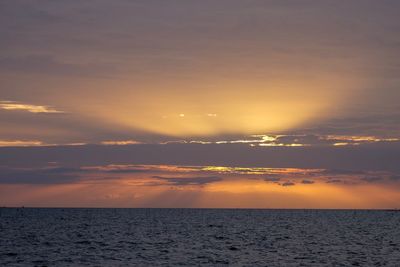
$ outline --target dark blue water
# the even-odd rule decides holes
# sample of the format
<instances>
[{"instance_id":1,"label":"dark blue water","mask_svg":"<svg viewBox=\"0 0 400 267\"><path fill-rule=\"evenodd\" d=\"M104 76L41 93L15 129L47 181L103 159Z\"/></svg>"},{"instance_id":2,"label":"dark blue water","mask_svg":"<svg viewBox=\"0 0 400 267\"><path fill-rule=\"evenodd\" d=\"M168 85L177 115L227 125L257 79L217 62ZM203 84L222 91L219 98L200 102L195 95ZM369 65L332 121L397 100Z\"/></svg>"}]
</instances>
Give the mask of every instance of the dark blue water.
<instances>
[{"instance_id":1,"label":"dark blue water","mask_svg":"<svg viewBox=\"0 0 400 267\"><path fill-rule=\"evenodd\" d=\"M243 266L400 266L400 212L388 211L261 210L218 210L196 209L14 209L2 208L0 212L0 266L157 266L161 265L172 266L224 265Z\"/></svg>"}]
</instances>

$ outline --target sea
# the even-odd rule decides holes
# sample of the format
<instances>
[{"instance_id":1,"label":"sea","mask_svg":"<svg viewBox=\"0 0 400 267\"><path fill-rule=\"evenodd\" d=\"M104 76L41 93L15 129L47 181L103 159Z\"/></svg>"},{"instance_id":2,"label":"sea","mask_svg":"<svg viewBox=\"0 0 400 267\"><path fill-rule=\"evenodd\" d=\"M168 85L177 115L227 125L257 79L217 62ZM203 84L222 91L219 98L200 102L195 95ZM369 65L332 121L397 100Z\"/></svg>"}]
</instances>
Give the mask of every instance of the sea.
<instances>
[{"instance_id":1,"label":"sea","mask_svg":"<svg viewBox=\"0 0 400 267\"><path fill-rule=\"evenodd\" d=\"M38 208L0 208L0 266L400 266L400 212L389 210L304 210L210 209L156 209Z\"/></svg>"}]
</instances>

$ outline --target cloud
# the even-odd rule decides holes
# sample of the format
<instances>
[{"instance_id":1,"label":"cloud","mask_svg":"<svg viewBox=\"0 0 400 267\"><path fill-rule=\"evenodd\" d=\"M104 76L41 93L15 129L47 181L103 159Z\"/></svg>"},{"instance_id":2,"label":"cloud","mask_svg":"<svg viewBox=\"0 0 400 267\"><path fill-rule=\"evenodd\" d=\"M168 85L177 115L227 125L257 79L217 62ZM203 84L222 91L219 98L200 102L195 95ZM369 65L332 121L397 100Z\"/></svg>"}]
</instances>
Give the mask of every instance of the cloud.
<instances>
[{"instance_id":1,"label":"cloud","mask_svg":"<svg viewBox=\"0 0 400 267\"><path fill-rule=\"evenodd\" d=\"M306 129L299 129L298 132L313 134L317 133L321 135L328 135L340 137L348 136L363 137L374 135L374 137L385 136L383 137L393 136L397 139L400 128L400 115L396 106L393 110L389 110L385 113L374 112L368 111L369 115L348 116L344 118L334 118L318 124L317 126Z\"/></svg>"},{"instance_id":2,"label":"cloud","mask_svg":"<svg viewBox=\"0 0 400 267\"><path fill-rule=\"evenodd\" d=\"M204 185L215 182L221 181L222 179L221 177L215 176L194 177L172 177L156 176L152 176L152 178L163 180L167 181L168 182L173 185L181 186L190 185Z\"/></svg>"},{"instance_id":3,"label":"cloud","mask_svg":"<svg viewBox=\"0 0 400 267\"><path fill-rule=\"evenodd\" d=\"M391 180L400 181L400 175L392 175L389 177Z\"/></svg>"},{"instance_id":4,"label":"cloud","mask_svg":"<svg viewBox=\"0 0 400 267\"><path fill-rule=\"evenodd\" d=\"M252 147L258 146L265 147L297 147L294 149L299 149L302 147L357 146L385 143L400 144L400 138L394 137L359 136L340 136L328 135L324 136L310 135L281 135L277 136L265 135L252 136L248 139L244 138L221 141L222 140L212 140L212 136L210 140L182 140L164 141L166 137L160 136L148 136L153 138L153 141L145 140L143 136L136 139L107 140L94 142L90 144L96 144L110 146L139 145L179 145L207 145L208 147L211 145L229 145L233 146L238 145L248 145ZM9 110L26 111L29 113L66 113L47 106L24 104L18 104L14 102L4 101L0 103L0 109ZM89 143L85 140L83 141L75 140L71 143ZM57 142L48 144L63 145L68 142ZM82 123L79 120L75 123ZM91 128L90 130L100 130ZM69 120L65 122L71 123ZM154 141L155 138L159 140ZM58 123L53 121L52 123ZM71 127L75 126L71 124ZM51 122L47 121L48 124ZM258 139L253 138L258 137Z\"/></svg>"},{"instance_id":5,"label":"cloud","mask_svg":"<svg viewBox=\"0 0 400 267\"><path fill-rule=\"evenodd\" d=\"M54 74L73 75L104 75L105 71L97 63L91 64L97 57L112 62L129 74L115 84L105 86L113 89L107 94L103 88L97 88L98 81L80 86L70 86L81 81L72 80L66 83L59 82L57 88L44 77L36 77L35 84L39 84L43 94L51 94L61 102L66 94L70 102L75 102L71 96L90 95L97 90L105 98L110 97L108 105L113 109L112 117L119 110L123 110L124 115L140 102L130 104L137 97L124 97L131 93L138 96L144 94L147 89L138 89L160 87L155 83L144 83L141 78L162 82L166 86L171 83L171 88L161 88L163 92L172 92L179 87L171 82L176 79L191 99L191 90L198 96L204 95L208 97L212 93L206 88L215 86L237 90L227 84L218 84L218 77L231 77L238 80L231 83L243 87L239 80L246 81L250 96L255 94L257 99L261 91L268 91L267 97L272 99L281 94L285 97L298 94L292 94L283 87L291 87L291 79L295 88L309 88L301 91L301 100L309 99L307 91L312 91L311 87L302 86L296 83L296 75L308 77L305 72L311 67L318 69L336 65L338 70L358 69L366 66L391 68L394 74L399 66L397 56L399 48L396 32L399 22L393 11L398 9L398 2L379 6L380 13L375 12L377 4L348 3L333 5L322 2L296 4L292 1L278 4L270 2L247 4L237 1L173 4L169 6L157 5L157 1L143 4L125 2L116 4L102 1L94 5L78 5L69 1L62 1L53 5L12 1L0 7L2 25L1 48L7 56L0 59L2 73L17 72L23 80L11 76L8 88L10 96L16 88L25 87L25 100L38 88L32 88L32 79L25 79L26 73L49 74L54 80ZM220 125L219 119L224 117L223 110L201 109L201 114L219 114L208 126ZM352 83L343 85L342 80L333 79L335 89L353 92ZM201 86L201 94L196 89L184 84L183 80L187 78L191 84L196 84L197 74L203 82L211 81ZM281 89L276 89L272 80L278 79L274 70L282 70L284 83ZM264 143L269 146L290 145L282 136L280 142ZM346 128L353 125L349 119L342 128L340 134L348 134ZM386 95L386 84L377 83L381 95ZM343 98L356 107L357 101L343 93ZM224 91L220 94L234 102L241 99L230 98L229 92ZM195 73L177 71L176 67L190 69ZM196 99L203 106L212 99ZM358 128L371 124L366 121L359 121ZM249 101L254 105L244 109L257 109L256 101ZM262 77L254 84L249 83L258 75ZM340 108L332 98L322 102L334 102L334 107ZM153 90L150 95L160 95L161 91ZM371 16L375 18L376 23L367 22ZM325 89L316 86L315 94ZM130 107L124 110L123 105L126 100ZM363 63L356 67L351 63L356 61ZM312 69L311 74L316 77L321 76ZM290 19L281 24L282 16ZM385 74L369 70L377 76ZM114 109L111 102L117 103L119 107ZM368 64L370 54L374 64ZM98 110L91 110L92 114L99 114ZM300 74L291 74L292 68ZM212 103L216 108L222 103ZM355 27L358 35L352 34ZM115 100L119 94L121 102ZM135 121L134 115L128 122ZM167 32L171 38L164 38ZM329 70L328 75L336 73ZM253 87L262 89L252 91ZM397 89L397 83L391 82ZM289 114L291 118L298 114ZM151 101L158 100L151 96ZM246 124L239 124L242 129ZM332 124L332 129L339 124ZM87 133L90 138L94 133ZM161 104L155 101L154 106ZM344 102L339 99L337 104ZM183 97L180 91L178 97ZM236 125L238 119L234 116Z\"/></svg>"},{"instance_id":6,"label":"cloud","mask_svg":"<svg viewBox=\"0 0 400 267\"><path fill-rule=\"evenodd\" d=\"M280 178L278 177L268 177L263 179L265 180L263 181L272 182L276 182L280 181Z\"/></svg>"},{"instance_id":7,"label":"cloud","mask_svg":"<svg viewBox=\"0 0 400 267\"><path fill-rule=\"evenodd\" d=\"M132 184L143 185L175 185L177 186L204 185L224 180L239 179L252 179L261 180L278 184L285 187L297 184L305 184L310 185L316 182L337 183L350 185L359 184L364 182L373 183L381 183L393 184L400 180L398 173L383 171L367 171L363 174L348 174L328 175L320 170L316 170L311 179L305 178L310 174L310 170L306 169L296 169L296 173L292 169L272 168L268 169L271 176L264 177L265 173L251 172L251 168L247 168L231 167L248 170L245 172L220 172L216 175L216 169L229 167L207 166L148 165L115 164L99 166L83 166L63 165L60 157L56 165L50 165L46 162L47 167L18 167L18 163L16 167L0 167L0 183L7 184L52 184L84 182L85 183L93 183L107 181L119 181L130 180ZM38 164L34 162L30 163Z\"/></svg>"},{"instance_id":8,"label":"cloud","mask_svg":"<svg viewBox=\"0 0 400 267\"><path fill-rule=\"evenodd\" d=\"M185 141L185 143L208 144L249 144L250 146L273 147L295 147L318 146L337 146L358 145L381 142L399 142L400 140L397 136L391 137L386 137L358 135L336 135L328 134L330 135L314 134L282 134L280 135L257 135L245 136L239 139L219 140L197 140Z\"/></svg>"},{"instance_id":9,"label":"cloud","mask_svg":"<svg viewBox=\"0 0 400 267\"><path fill-rule=\"evenodd\" d=\"M379 182L383 181L383 177L377 176L366 176L362 178L361 179L361 180L371 183Z\"/></svg>"},{"instance_id":10,"label":"cloud","mask_svg":"<svg viewBox=\"0 0 400 267\"><path fill-rule=\"evenodd\" d=\"M335 169L326 169L321 172L321 174L332 175L362 175L366 173L366 171L353 170Z\"/></svg>"},{"instance_id":11,"label":"cloud","mask_svg":"<svg viewBox=\"0 0 400 267\"><path fill-rule=\"evenodd\" d=\"M61 111L53 108L49 106L41 105L37 105L20 103L12 101L0 101L0 109L11 111L24 111L32 113L66 113L63 111Z\"/></svg>"},{"instance_id":12,"label":"cloud","mask_svg":"<svg viewBox=\"0 0 400 267\"><path fill-rule=\"evenodd\" d=\"M142 144L141 142L133 140L122 140L120 141L111 140L107 141L102 141L101 144L104 145L131 145Z\"/></svg>"},{"instance_id":13,"label":"cloud","mask_svg":"<svg viewBox=\"0 0 400 267\"><path fill-rule=\"evenodd\" d=\"M122 164L108 164L110 165L90 166L84 166L80 168L92 172L115 173L126 173L149 172L165 172L184 173L197 171L201 170L201 167L184 166L168 165L149 165L151 164L144 165Z\"/></svg>"},{"instance_id":14,"label":"cloud","mask_svg":"<svg viewBox=\"0 0 400 267\"><path fill-rule=\"evenodd\" d=\"M34 140L0 140L0 147L21 147L38 146L42 146L43 144L43 142Z\"/></svg>"},{"instance_id":15,"label":"cloud","mask_svg":"<svg viewBox=\"0 0 400 267\"><path fill-rule=\"evenodd\" d=\"M58 147L73 146L81 146L88 145L85 143L78 142L74 143L62 143L58 144L52 143L45 143L41 141L33 140L0 140L0 147L54 147L54 146Z\"/></svg>"},{"instance_id":16,"label":"cloud","mask_svg":"<svg viewBox=\"0 0 400 267\"><path fill-rule=\"evenodd\" d=\"M292 146L296 145L301 146L334 146L357 145L381 142L396 142L400 141L400 138L396 137L380 137L376 136L354 135L333 135L311 134L302 134L298 135L283 135L277 136L276 140L271 143L271 145L277 144L281 144L283 146Z\"/></svg>"},{"instance_id":17,"label":"cloud","mask_svg":"<svg viewBox=\"0 0 400 267\"><path fill-rule=\"evenodd\" d=\"M120 174L127 173L142 173L149 172L152 170L140 168L122 168L120 169L116 169L104 170L101 172L110 173L122 173Z\"/></svg>"},{"instance_id":18,"label":"cloud","mask_svg":"<svg viewBox=\"0 0 400 267\"><path fill-rule=\"evenodd\" d=\"M3 184L61 184L75 182L80 180L79 173L82 171L78 169L64 168L39 168L35 169L13 168L0 168L0 183Z\"/></svg>"},{"instance_id":19,"label":"cloud","mask_svg":"<svg viewBox=\"0 0 400 267\"><path fill-rule=\"evenodd\" d=\"M288 181L289 182L285 182L280 185L286 187L289 186L294 186L295 184L295 183Z\"/></svg>"},{"instance_id":20,"label":"cloud","mask_svg":"<svg viewBox=\"0 0 400 267\"><path fill-rule=\"evenodd\" d=\"M0 148L0 165L33 164L43 165L50 161L59 160L62 165L80 164L84 166L102 166L114 163L130 165L133 161L136 165L202 166L202 171L212 170L216 173L226 173L239 174L246 173L259 174L265 177L278 171L283 175L290 175L294 172L304 173L305 168L308 175L312 175L309 171L317 173L325 169L353 171L365 170L372 171L384 170L396 173L400 171L398 160L400 153L400 143L394 142L390 144L372 144L361 146L331 147L302 147L294 149L289 147L259 147L255 148L244 144L203 145L197 144L171 144L163 145L149 144L126 146L85 145L81 146L71 146L67 149L55 146L50 147L8 148ZM241 166L240 168L227 166ZM15 158L20 159L16 163ZM262 168L256 166L267 166Z\"/></svg>"},{"instance_id":21,"label":"cloud","mask_svg":"<svg viewBox=\"0 0 400 267\"><path fill-rule=\"evenodd\" d=\"M326 182L329 183L343 183L343 180L339 179L330 179Z\"/></svg>"},{"instance_id":22,"label":"cloud","mask_svg":"<svg viewBox=\"0 0 400 267\"><path fill-rule=\"evenodd\" d=\"M15 57L6 57L0 58L0 71L5 72L19 72L36 74L49 75L83 76L94 76L107 77L112 72L113 68L100 64L90 63L92 64L80 64L65 62L58 59L55 56L43 54L34 54Z\"/></svg>"}]
</instances>

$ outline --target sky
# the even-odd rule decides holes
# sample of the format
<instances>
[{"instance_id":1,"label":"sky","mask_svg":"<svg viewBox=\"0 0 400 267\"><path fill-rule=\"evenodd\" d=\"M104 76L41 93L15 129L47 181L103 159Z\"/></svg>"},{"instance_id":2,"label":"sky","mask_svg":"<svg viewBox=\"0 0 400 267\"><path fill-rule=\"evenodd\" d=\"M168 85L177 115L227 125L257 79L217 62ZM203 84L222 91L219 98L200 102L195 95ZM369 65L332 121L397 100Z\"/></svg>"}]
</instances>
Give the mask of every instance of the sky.
<instances>
[{"instance_id":1,"label":"sky","mask_svg":"<svg viewBox=\"0 0 400 267\"><path fill-rule=\"evenodd\" d=\"M298 0L144 1L38 1L0 1L0 206L128 207L265 208L399 208L400 192L400 56L400 2L396 0L360 0L342 1Z\"/></svg>"}]
</instances>

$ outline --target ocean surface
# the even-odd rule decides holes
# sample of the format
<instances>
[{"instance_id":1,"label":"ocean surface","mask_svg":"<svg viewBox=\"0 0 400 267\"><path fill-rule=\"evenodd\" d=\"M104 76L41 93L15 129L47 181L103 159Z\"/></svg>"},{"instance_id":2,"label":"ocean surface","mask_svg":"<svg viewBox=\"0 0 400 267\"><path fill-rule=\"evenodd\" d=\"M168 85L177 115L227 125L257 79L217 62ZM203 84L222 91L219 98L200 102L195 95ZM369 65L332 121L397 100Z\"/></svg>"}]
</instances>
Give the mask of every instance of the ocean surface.
<instances>
[{"instance_id":1,"label":"ocean surface","mask_svg":"<svg viewBox=\"0 0 400 267\"><path fill-rule=\"evenodd\" d=\"M27 208L0 208L0 266L211 266L229 265L234 266L400 266L400 212L392 211L312 210L180 209L49 209Z\"/></svg>"}]
</instances>

